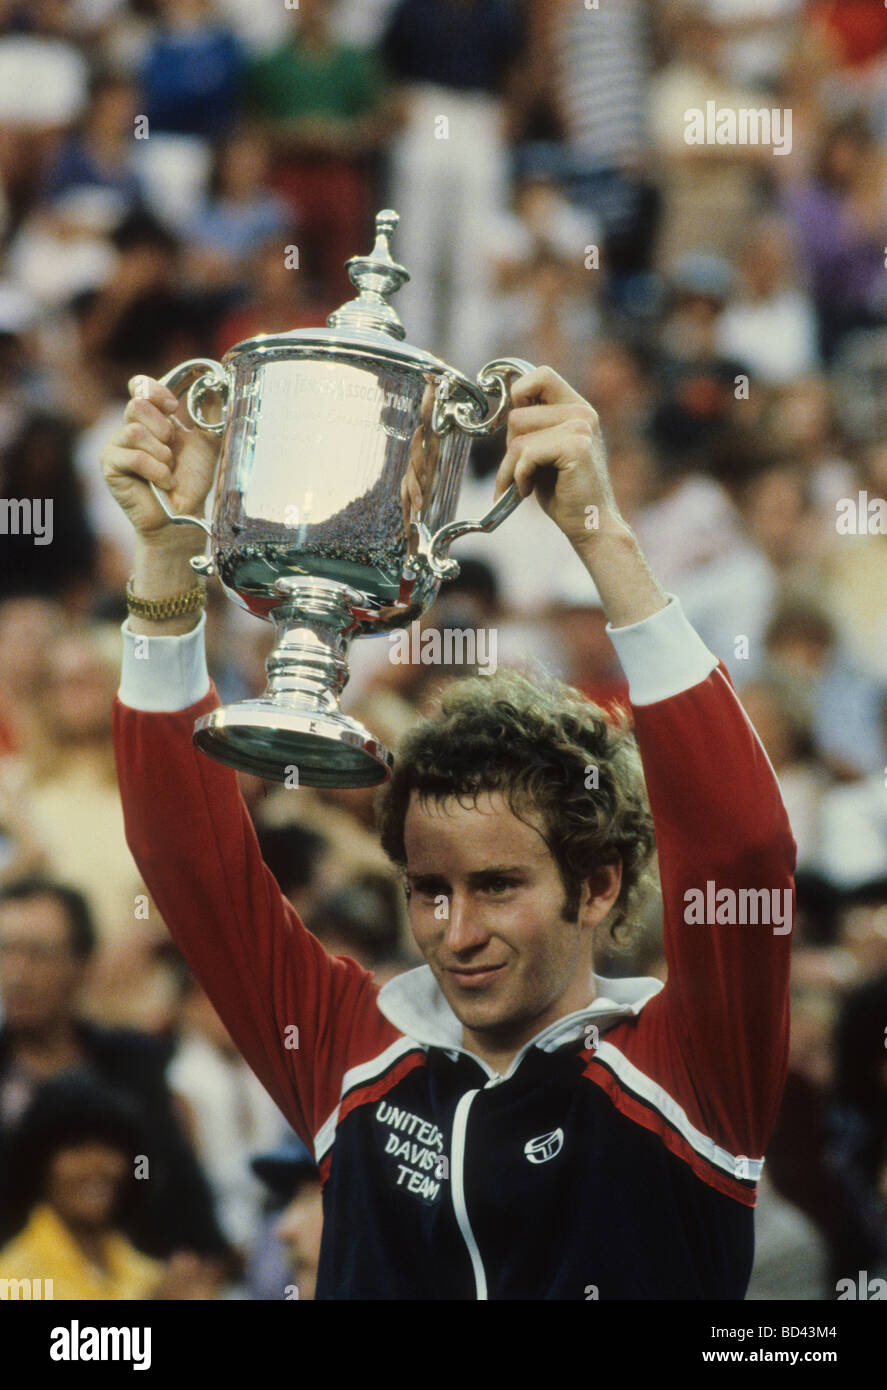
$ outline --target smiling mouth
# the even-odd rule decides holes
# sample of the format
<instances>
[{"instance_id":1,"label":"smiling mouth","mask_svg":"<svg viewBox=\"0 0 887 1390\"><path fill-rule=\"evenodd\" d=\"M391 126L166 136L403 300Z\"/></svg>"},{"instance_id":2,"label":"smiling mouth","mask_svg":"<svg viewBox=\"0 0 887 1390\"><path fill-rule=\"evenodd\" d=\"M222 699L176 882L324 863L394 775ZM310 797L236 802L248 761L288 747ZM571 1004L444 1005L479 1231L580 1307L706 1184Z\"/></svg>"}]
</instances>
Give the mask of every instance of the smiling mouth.
<instances>
[{"instance_id":1,"label":"smiling mouth","mask_svg":"<svg viewBox=\"0 0 887 1390\"><path fill-rule=\"evenodd\" d=\"M446 972L461 984L480 984L491 978L504 968L504 963L497 965L459 968L455 967L448 967Z\"/></svg>"}]
</instances>

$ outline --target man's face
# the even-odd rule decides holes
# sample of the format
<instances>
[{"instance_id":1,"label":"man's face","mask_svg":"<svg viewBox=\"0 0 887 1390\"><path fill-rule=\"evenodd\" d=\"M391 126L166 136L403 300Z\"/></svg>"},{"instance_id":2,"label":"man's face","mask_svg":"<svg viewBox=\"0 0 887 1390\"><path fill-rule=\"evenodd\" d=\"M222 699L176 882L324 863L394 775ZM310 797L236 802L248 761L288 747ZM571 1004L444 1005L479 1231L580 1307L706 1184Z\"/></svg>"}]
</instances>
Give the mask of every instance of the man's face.
<instances>
[{"instance_id":1,"label":"man's face","mask_svg":"<svg viewBox=\"0 0 887 1390\"><path fill-rule=\"evenodd\" d=\"M50 897L36 897L29 900L4 902L0 907L0 991L7 1025L15 1031L28 1032L39 1030L71 1013L77 990L82 978L83 966L71 951L69 923L63 905Z\"/></svg>"},{"instance_id":2,"label":"man's face","mask_svg":"<svg viewBox=\"0 0 887 1390\"><path fill-rule=\"evenodd\" d=\"M592 891L586 884L575 920L562 917L565 893L557 865L543 837L541 816L528 816L529 824L515 816L501 793L481 793L475 805L460 805L456 798L422 802L414 792L406 816L404 833L412 931L449 1004L464 1027L467 1045L517 1049L554 1020L591 1002L594 994L591 967L591 929L606 913L618 893L621 870L604 871L603 882Z\"/></svg>"},{"instance_id":3,"label":"man's face","mask_svg":"<svg viewBox=\"0 0 887 1390\"><path fill-rule=\"evenodd\" d=\"M323 1220L322 1191L320 1180L308 1176L300 1182L297 1192L276 1222L274 1234L286 1247L292 1274L298 1288L300 1301L313 1300L318 1269Z\"/></svg>"}]
</instances>

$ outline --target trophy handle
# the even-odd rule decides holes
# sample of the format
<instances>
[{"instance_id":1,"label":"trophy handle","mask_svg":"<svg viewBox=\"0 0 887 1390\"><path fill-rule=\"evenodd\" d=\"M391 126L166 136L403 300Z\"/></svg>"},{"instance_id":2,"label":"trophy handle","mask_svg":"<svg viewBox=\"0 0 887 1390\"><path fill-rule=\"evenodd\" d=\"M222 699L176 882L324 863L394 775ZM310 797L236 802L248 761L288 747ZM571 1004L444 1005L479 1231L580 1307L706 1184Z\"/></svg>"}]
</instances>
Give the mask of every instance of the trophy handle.
<instances>
[{"instance_id":1,"label":"trophy handle","mask_svg":"<svg viewBox=\"0 0 887 1390\"><path fill-rule=\"evenodd\" d=\"M478 420L475 402L457 402L449 397L454 380L449 376L443 377L436 391L431 425L434 434L443 435L455 425L464 433L472 437L484 437L496 431L504 422L511 405L510 379L535 370L532 364L520 358L499 358L487 363L480 371L477 378L478 385L489 395L498 394L499 398L492 412L484 419Z\"/></svg>"},{"instance_id":2,"label":"trophy handle","mask_svg":"<svg viewBox=\"0 0 887 1390\"><path fill-rule=\"evenodd\" d=\"M492 411L484 420L477 421L475 408L472 403L456 402L449 399L449 378L444 378L436 396L432 418L432 428L438 435L446 432L454 425L471 437L488 436L504 424L511 406L511 380L534 370L533 365L520 358L501 358L489 362L478 375L478 383L489 396L498 391L499 399ZM432 573L441 580L455 578L459 573L459 562L446 556L445 552L454 541L467 534L493 531L509 517L523 499L513 482L482 518L475 521L458 521L443 526L422 546Z\"/></svg>"},{"instance_id":3,"label":"trophy handle","mask_svg":"<svg viewBox=\"0 0 887 1390\"><path fill-rule=\"evenodd\" d=\"M167 386L179 399L183 395L186 383L192 378L186 397L188 413L197 426L219 436L224 432L229 385L225 368L214 359L189 359L173 369L160 379L162 385ZM150 479L149 485L156 500L172 524L197 525L212 539L212 529L203 518L174 512L170 506L167 497ZM222 421L212 423L205 418L202 408L203 399L208 395L222 396ZM215 573L212 557L196 556L190 560L191 567L198 573L206 575ZM194 378L194 371L199 371L199 375Z\"/></svg>"}]
</instances>

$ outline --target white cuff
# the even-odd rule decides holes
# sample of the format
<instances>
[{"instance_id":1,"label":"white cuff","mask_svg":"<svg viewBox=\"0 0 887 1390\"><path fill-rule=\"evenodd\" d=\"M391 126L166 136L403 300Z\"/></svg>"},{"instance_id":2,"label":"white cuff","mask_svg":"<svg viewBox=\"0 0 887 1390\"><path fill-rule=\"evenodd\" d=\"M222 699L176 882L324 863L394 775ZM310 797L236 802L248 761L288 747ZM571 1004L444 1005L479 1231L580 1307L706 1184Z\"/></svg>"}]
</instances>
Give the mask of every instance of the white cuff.
<instances>
[{"instance_id":1,"label":"white cuff","mask_svg":"<svg viewBox=\"0 0 887 1390\"><path fill-rule=\"evenodd\" d=\"M154 637L136 635L129 631L128 620L122 625L124 645L121 679L118 695L121 703L132 709L148 712L175 712L189 708L209 693L210 683L205 654L205 636L206 616L205 611L193 630L181 636L161 635Z\"/></svg>"},{"instance_id":2,"label":"white cuff","mask_svg":"<svg viewBox=\"0 0 887 1390\"><path fill-rule=\"evenodd\" d=\"M718 659L710 651L687 619L679 599L670 595L668 606L643 620L623 627L614 628L608 622L606 631L615 648L629 684L629 696L632 704L638 706L649 705L683 692L704 681L718 665Z\"/></svg>"}]
</instances>

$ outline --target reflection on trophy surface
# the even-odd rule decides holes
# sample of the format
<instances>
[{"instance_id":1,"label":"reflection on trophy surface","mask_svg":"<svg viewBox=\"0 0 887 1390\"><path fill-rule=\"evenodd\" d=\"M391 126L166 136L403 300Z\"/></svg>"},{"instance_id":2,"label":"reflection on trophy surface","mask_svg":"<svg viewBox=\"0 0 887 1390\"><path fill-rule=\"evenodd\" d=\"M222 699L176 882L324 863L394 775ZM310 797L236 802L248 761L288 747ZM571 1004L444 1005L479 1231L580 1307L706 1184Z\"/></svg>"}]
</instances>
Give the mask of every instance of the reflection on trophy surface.
<instances>
[{"instance_id":1,"label":"reflection on trophy surface","mask_svg":"<svg viewBox=\"0 0 887 1390\"><path fill-rule=\"evenodd\" d=\"M232 599L276 626L277 640L267 663L269 682L264 697L215 710L197 722L194 739L201 749L224 763L266 778L311 786L368 786L386 779L392 759L367 730L339 710L339 696L347 680L350 640L408 626L430 606L442 580L459 572L446 550L461 535L498 526L521 500L513 485L480 521L452 522L472 437L498 430L508 416L510 381L531 368L517 358L488 363L474 383L430 354L403 344L405 330L388 298L410 277L391 257L389 239L399 221L396 212L379 213L374 251L347 263L358 296L331 315L327 327L254 337L231 348L220 363L197 358L170 371L163 381L186 399L196 425L222 435L212 523L173 515L162 492L154 494L176 524L200 524L211 538L211 554L191 561L197 571L217 574ZM203 408L215 403L212 419Z\"/></svg>"}]
</instances>

